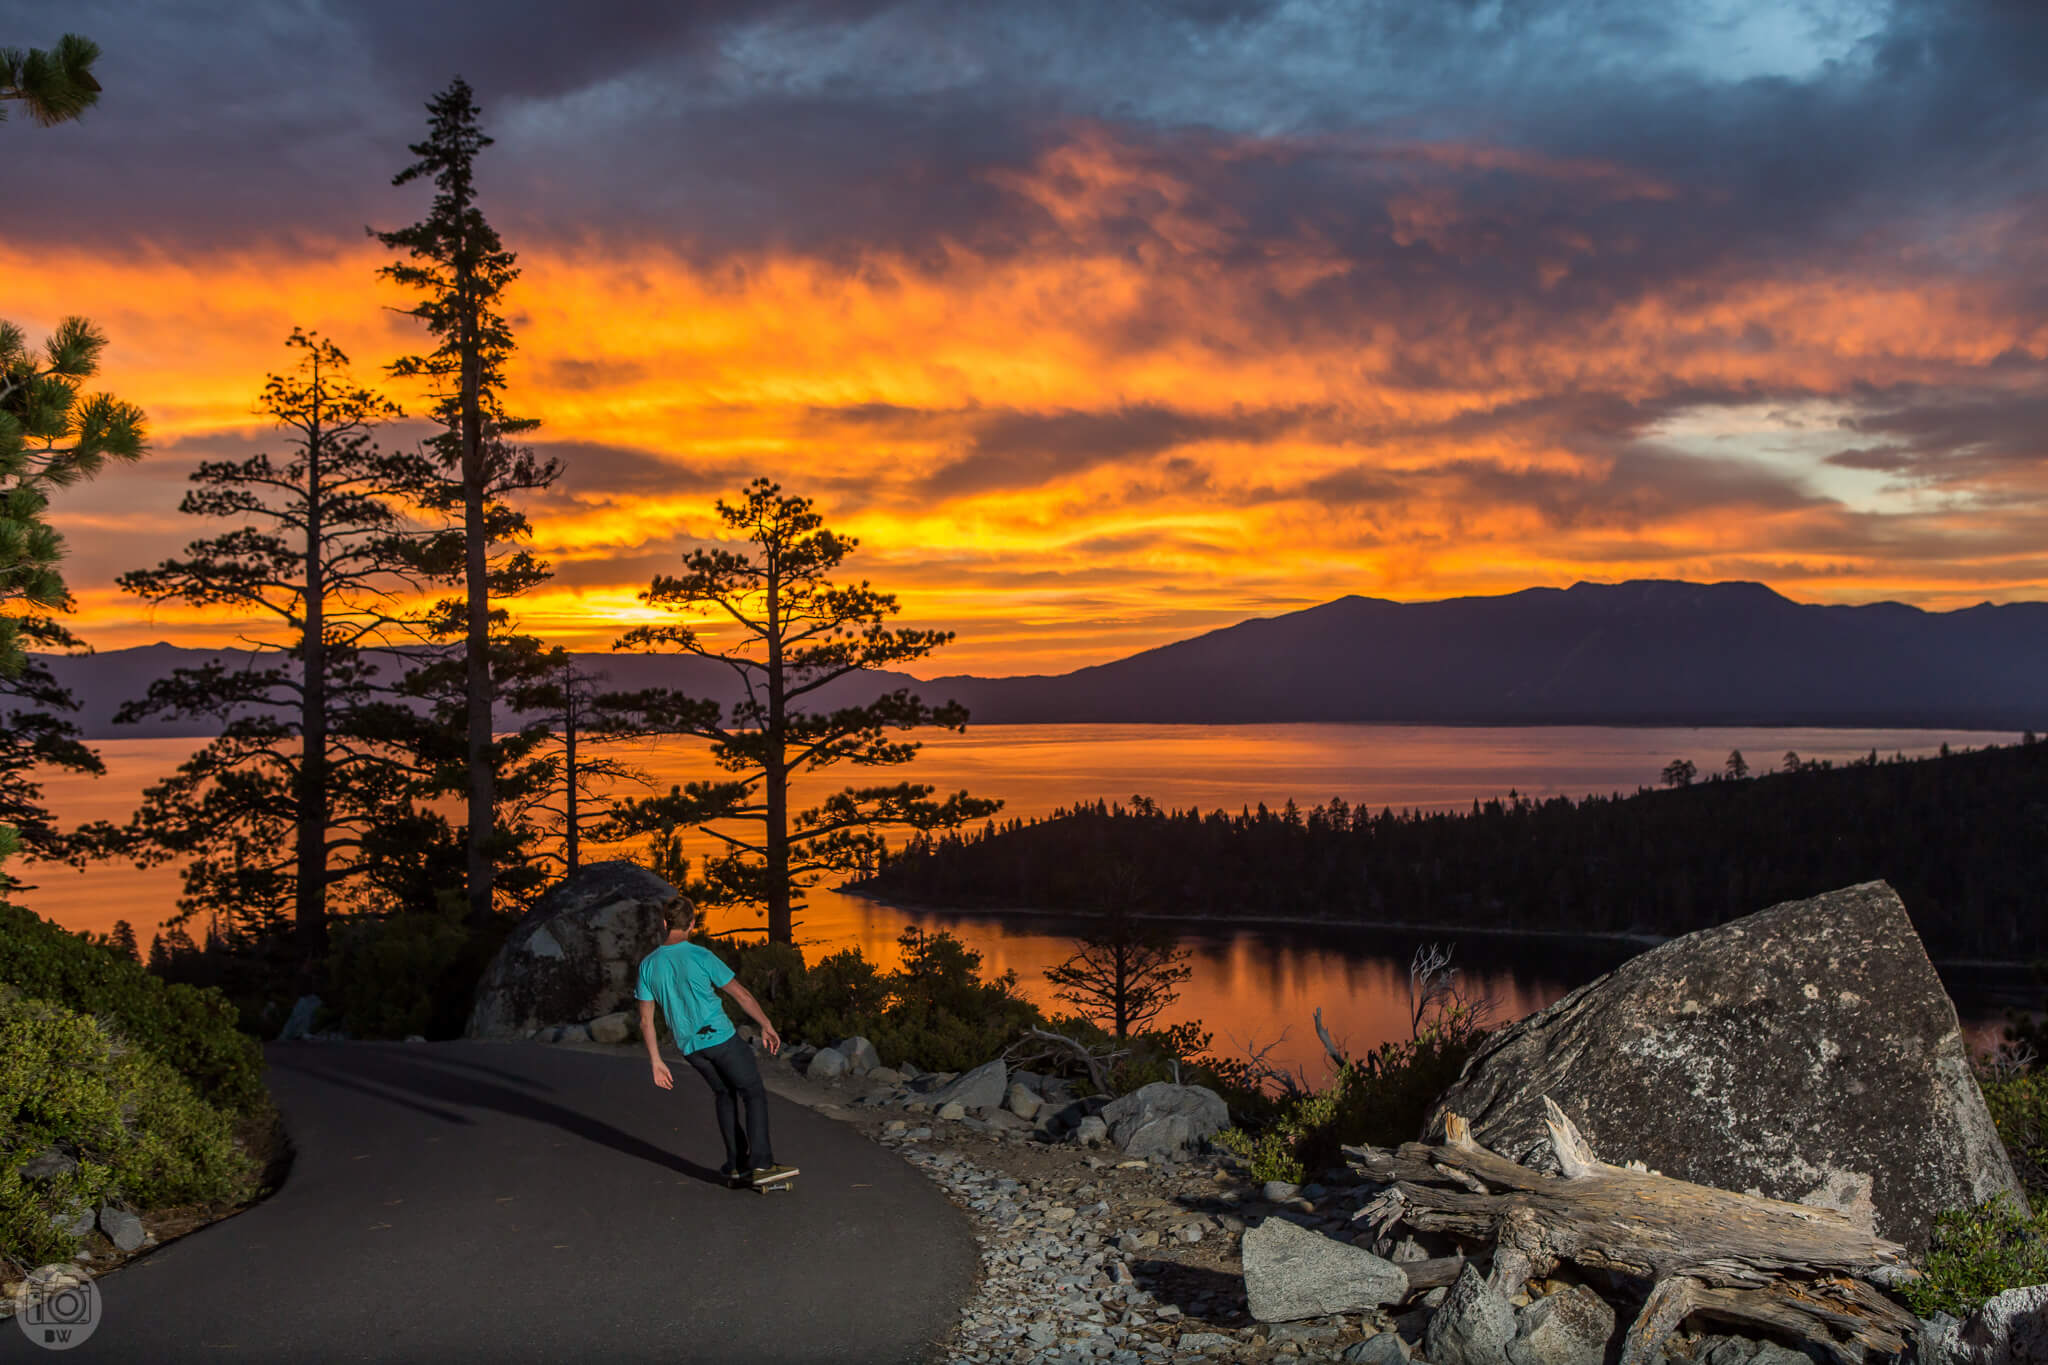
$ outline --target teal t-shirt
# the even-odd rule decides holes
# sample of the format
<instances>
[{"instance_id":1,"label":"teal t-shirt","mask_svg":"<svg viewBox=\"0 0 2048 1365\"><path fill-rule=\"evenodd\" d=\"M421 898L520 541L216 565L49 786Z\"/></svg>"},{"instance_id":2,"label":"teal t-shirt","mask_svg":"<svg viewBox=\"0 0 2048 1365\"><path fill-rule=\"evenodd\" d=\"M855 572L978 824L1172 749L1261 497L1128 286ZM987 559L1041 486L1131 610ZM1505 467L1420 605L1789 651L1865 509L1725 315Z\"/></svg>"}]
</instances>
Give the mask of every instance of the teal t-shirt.
<instances>
[{"instance_id":1,"label":"teal t-shirt","mask_svg":"<svg viewBox=\"0 0 2048 1365\"><path fill-rule=\"evenodd\" d=\"M660 947L643 959L639 968L636 995L637 1000L658 1002L677 1047L686 1054L719 1044L736 1034L718 996L718 988L733 979L733 971L710 949L687 942Z\"/></svg>"}]
</instances>

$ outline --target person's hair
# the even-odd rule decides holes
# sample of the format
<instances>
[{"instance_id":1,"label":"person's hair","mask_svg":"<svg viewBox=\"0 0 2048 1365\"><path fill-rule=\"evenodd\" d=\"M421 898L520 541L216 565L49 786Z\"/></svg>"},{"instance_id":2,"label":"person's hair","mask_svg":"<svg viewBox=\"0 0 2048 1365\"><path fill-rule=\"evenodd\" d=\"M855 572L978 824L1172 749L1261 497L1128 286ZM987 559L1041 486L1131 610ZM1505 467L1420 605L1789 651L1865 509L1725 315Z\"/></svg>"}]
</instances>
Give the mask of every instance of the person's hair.
<instances>
[{"instance_id":1,"label":"person's hair","mask_svg":"<svg viewBox=\"0 0 2048 1365\"><path fill-rule=\"evenodd\" d=\"M663 911L667 927L672 931L687 929L695 919L697 913L693 900L678 892L664 904Z\"/></svg>"}]
</instances>

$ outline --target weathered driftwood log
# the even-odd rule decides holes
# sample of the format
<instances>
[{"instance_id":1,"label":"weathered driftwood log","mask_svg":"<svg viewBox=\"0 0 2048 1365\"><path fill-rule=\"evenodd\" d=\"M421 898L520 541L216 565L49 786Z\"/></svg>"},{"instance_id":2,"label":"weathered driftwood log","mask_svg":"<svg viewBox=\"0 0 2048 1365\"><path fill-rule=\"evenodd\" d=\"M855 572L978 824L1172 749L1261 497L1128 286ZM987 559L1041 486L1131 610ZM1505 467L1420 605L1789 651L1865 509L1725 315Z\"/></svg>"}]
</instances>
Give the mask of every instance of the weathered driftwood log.
<instances>
[{"instance_id":1,"label":"weathered driftwood log","mask_svg":"<svg viewBox=\"0 0 2048 1365\"><path fill-rule=\"evenodd\" d=\"M1890 1355L1902 1349L1917 1320L1861 1276L1904 1263L1904 1248L1874 1235L1833 1211L1706 1187L1598 1161L1568 1117L1546 1097L1547 1123L1562 1174L1554 1176L1518 1165L1476 1143L1465 1120L1449 1114L1443 1145L1405 1144L1395 1153L1373 1148L1345 1148L1360 1168L1389 1187L1356 1215L1383 1231L1397 1222L1494 1246L1491 1282L1505 1295L1564 1261L1650 1280L1653 1290L1624 1342L1622 1365L1648 1365L1678 1323L1695 1313L1743 1326L1762 1327L1819 1345L1843 1362L1861 1362L1870 1350Z\"/></svg>"}]
</instances>

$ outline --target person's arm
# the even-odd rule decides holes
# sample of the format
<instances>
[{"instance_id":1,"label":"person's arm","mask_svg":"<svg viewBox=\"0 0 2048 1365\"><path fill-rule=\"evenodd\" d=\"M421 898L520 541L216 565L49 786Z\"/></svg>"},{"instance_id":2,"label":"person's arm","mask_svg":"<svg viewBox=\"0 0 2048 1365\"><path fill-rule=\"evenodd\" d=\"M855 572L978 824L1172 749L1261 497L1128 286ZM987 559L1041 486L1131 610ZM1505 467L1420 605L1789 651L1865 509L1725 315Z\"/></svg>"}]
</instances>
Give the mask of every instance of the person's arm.
<instances>
[{"instance_id":1,"label":"person's arm","mask_svg":"<svg viewBox=\"0 0 2048 1365\"><path fill-rule=\"evenodd\" d=\"M641 1032L651 1064L654 1083L660 1088L673 1089L673 1074L660 1055L655 1028L655 1002L641 999L638 1003L638 1013Z\"/></svg>"},{"instance_id":2,"label":"person's arm","mask_svg":"<svg viewBox=\"0 0 2048 1365\"><path fill-rule=\"evenodd\" d=\"M719 989L729 995L760 1027L763 1045L772 1056L779 1053L781 1038L750 991L735 978L721 985Z\"/></svg>"}]
</instances>

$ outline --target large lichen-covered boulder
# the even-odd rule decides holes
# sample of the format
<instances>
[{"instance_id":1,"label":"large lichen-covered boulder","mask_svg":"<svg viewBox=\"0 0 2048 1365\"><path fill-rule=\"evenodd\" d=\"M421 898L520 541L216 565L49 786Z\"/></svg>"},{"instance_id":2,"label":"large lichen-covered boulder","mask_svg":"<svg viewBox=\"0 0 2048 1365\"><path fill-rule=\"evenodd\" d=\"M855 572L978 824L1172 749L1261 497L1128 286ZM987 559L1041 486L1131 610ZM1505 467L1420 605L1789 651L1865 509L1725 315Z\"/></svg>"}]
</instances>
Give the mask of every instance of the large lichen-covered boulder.
<instances>
[{"instance_id":1,"label":"large lichen-covered boulder","mask_svg":"<svg viewBox=\"0 0 2048 1365\"><path fill-rule=\"evenodd\" d=\"M519 922L481 979L465 1034L472 1038L523 1038L540 1028L632 1009L639 960L659 945L667 931L661 908L675 893L667 881L628 861L591 863L548 891Z\"/></svg>"},{"instance_id":2,"label":"large lichen-covered boulder","mask_svg":"<svg viewBox=\"0 0 2048 1365\"><path fill-rule=\"evenodd\" d=\"M1170 1156L1194 1147L1230 1125L1226 1101L1206 1087L1155 1081L1109 1103L1101 1112L1115 1144L1134 1157Z\"/></svg>"},{"instance_id":3,"label":"large lichen-covered boulder","mask_svg":"<svg viewBox=\"0 0 2048 1365\"><path fill-rule=\"evenodd\" d=\"M1425 1121L1428 1134L1440 1133L1447 1110L1470 1119L1479 1142L1518 1161L1549 1162L1542 1101L1546 1093L1572 1118L1601 1160L1639 1161L1675 1179L1836 1209L1918 1254L1939 1212L2020 1188L1972 1073L1959 1021L1895 891L1881 881L1775 907L1661 944L1540 1012L1498 1032L1477 1052Z\"/></svg>"}]
</instances>

